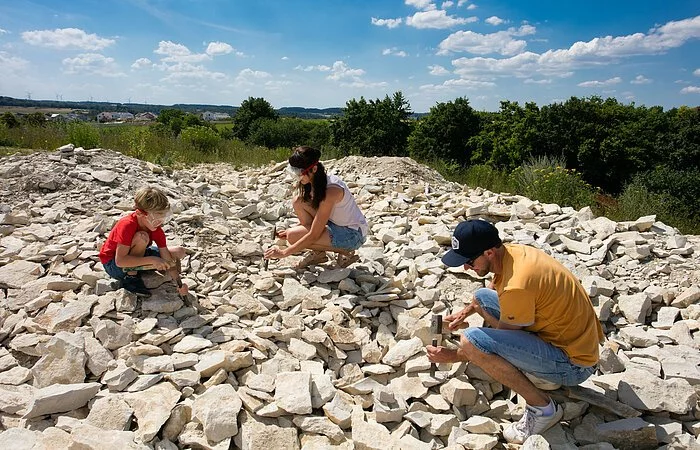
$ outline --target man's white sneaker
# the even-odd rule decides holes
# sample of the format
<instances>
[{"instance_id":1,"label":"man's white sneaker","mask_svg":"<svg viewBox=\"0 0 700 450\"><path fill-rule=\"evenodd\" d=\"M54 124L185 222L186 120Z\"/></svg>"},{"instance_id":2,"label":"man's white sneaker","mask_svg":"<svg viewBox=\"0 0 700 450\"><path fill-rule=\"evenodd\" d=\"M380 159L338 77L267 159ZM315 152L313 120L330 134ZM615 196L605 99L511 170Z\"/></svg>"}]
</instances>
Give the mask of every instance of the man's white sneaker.
<instances>
[{"instance_id":1,"label":"man's white sneaker","mask_svg":"<svg viewBox=\"0 0 700 450\"><path fill-rule=\"evenodd\" d=\"M538 435L542 433L558 423L562 419L564 411L561 407L555 403L555 412L549 416L542 416L540 412L529 406L525 407L525 412L519 421L510 425L504 429L503 434L504 438L508 443L517 444L522 444L530 435Z\"/></svg>"}]
</instances>

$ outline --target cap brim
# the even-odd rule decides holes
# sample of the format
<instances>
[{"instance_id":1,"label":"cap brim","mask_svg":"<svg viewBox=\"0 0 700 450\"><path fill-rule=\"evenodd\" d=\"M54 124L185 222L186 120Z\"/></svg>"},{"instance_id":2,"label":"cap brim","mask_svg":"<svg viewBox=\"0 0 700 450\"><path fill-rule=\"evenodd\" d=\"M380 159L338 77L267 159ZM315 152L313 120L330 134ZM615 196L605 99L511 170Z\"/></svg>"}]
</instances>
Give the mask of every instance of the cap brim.
<instances>
[{"instance_id":1,"label":"cap brim","mask_svg":"<svg viewBox=\"0 0 700 450\"><path fill-rule=\"evenodd\" d=\"M450 267L458 267L464 265L469 259L459 254L453 250L450 250L446 253L445 253L441 259L444 264Z\"/></svg>"}]
</instances>

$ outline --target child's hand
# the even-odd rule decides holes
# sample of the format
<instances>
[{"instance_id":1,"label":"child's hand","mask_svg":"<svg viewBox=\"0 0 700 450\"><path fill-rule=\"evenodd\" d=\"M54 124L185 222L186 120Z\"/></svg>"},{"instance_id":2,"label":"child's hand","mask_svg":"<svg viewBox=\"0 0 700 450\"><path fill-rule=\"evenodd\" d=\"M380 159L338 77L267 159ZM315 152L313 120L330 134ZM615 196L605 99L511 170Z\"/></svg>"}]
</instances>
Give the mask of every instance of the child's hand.
<instances>
[{"instance_id":1,"label":"child's hand","mask_svg":"<svg viewBox=\"0 0 700 450\"><path fill-rule=\"evenodd\" d=\"M277 231L276 236L279 238L287 240L287 231L288 230L284 229L282 230Z\"/></svg>"},{"instance_id":2,"label":"child's hand","mask_svg":"<svg viewBox=\"0 0 700 450\"><path fill-rule=\"evenodd\" d=\"M167 270L170 268L170 264L165 260L161 258L156 256L152 256L151 259L151 265L157 270Z\"/></svg>"}]
</instances>

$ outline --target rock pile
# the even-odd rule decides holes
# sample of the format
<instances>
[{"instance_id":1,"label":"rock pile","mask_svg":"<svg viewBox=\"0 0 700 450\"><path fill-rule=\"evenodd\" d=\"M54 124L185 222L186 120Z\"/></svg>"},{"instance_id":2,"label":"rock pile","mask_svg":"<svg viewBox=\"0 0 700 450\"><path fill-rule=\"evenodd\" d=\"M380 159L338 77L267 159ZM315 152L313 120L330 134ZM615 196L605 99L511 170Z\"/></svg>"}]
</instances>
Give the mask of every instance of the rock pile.
<instances>
[{"instance_id":1,"label":"rock pile","mask_svg":"<svg viewBox=\"0 0 700 450\"><path fill-rule=\"evenodd\" d=\"M280 228L294 223L289 197L290 181L282 163L238 171L227 165L208 165L175 172L107 150L63 147L56 152L0 159L0 379L0 448L161 449L299 449L477 449L504 448L500 429L523 414L523 401L471 364L443 365L432 378L424 346L431 341L430 317L457 309L486 281L470 273L444 267L439 260L458 221L481 216L495 222L505 240L536 246L555 256L583 280L608 337L596 375L579 387L551 392L566 407L563 423L527 441L523 448L594 449L699 448L700 308L698 237L684 235L650 217L620 224L591 213L450 183L409 159L351 157L326 163L349 184L372 227L359 262L340 270L330 262L301 271L291 269L294 258L271 262L265 271L261 259L274 223ZM191 249L183 264L184 279L191 289L191 307L183 304L170 280L156 273L146 277L154 296L141 302L105 276L97 257L98 248L117 219L132 208L134 190L145 183L161 186L170 196L175 218L165 229L171 242Z\"/></svg>"}]
</instances>

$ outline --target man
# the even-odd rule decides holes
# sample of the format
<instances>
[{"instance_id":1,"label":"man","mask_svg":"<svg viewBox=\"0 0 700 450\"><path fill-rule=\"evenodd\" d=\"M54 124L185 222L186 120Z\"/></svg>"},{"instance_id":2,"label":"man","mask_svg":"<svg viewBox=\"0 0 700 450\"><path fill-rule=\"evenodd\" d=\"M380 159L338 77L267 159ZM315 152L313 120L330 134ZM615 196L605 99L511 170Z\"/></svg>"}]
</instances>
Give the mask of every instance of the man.
<instances>
[{"instance_id":1,"label":"man","mask_svg":"<svg viewBox=\"0 0 700 450\"><path fill-rule=\"evenodd\" d=\"M577 385L592 375L599 356L599 344L605 337L587 294L575 276L560 263L539 249L519 244L503 244L495 227L484 220L469 220L458 224L452 238L452 249L442 257L443 264L453 267L464 266L465 270L471 269L482 277L493 272L492 289L483 288L476 291L471 302L462 310L445 317L450 330L468 327L464 319L475 313L482 316L487 327L466 329L461 336L459 349L453 350L442 347L426 346L430 361L438 363L446 362L471 361L497 381L510 388L525 399L527 406L522 419L504 429L504 438L511 443L522 443L531 435L540 434L560 421L564 410L526 377L524 372L545 380L563 385Z\"/></svg>"}]
</instances>

